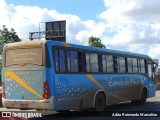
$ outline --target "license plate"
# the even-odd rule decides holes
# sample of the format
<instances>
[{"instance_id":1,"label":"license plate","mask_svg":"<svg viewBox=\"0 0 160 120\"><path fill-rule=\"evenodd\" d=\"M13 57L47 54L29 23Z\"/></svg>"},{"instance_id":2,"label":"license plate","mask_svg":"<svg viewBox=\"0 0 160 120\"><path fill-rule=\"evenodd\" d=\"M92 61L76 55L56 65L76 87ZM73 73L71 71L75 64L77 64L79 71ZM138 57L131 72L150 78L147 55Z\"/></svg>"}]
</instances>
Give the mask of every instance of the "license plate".
<instances>
[{"instance_id":1,"label":"license plate","mask_svg":"<svg viewBox=\"0 0 160 120\"><path fill-rule=\"evenodd\" d=\"M28 108L29 105L27 104L20 104L20 108Z\"/></svg>"}]
</instances>

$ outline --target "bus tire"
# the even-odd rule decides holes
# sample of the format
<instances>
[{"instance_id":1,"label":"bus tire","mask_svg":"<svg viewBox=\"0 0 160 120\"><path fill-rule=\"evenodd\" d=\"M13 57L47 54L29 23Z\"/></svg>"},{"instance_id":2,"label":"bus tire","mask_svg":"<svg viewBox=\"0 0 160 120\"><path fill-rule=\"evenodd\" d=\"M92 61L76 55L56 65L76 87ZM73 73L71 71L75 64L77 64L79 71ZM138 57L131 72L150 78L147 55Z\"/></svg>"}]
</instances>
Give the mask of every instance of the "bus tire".
<instances>
[{"instance_id":1,"label":"bus tire","mask_svg":"<svg viewBox=\"0 0 160 120\"><path fill-rule=\"evenodd\" d=\"M147 91L144 87L141 94L141 100L140 98L139 102L142 106L145 102L146 104L147 95Z\"/></svg>"},{"instance_id":2,"label":"bus tire","mask_svg":"<svg viewBox=\"0 0 160 120\"><path fill-rule=\"evenodd\" d=\"M96 112L101 112L105 111L106 105L106 99L104 94L102 93L98 93L96 96L95 101L94 108Z\"/></svg>"}]
</instances>

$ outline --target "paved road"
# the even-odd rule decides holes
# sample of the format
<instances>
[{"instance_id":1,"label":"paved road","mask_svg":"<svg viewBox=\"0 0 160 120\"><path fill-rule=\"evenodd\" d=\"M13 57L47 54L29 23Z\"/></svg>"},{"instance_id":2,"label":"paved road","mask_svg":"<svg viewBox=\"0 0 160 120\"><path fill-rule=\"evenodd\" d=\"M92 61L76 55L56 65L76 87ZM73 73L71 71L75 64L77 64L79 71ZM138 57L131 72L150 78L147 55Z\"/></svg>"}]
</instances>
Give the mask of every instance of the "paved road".
<instances>
[{"instance_id":1,"label":"paved road","mask_svg":"<svg viewBox=\"0 0 160 120\"><path fill-rule=\"evenodd\" d=\"M50 111L46 111L38 112L34 110L35 113L41 113L42 116L44 116L40 119L39 117L38 120L44 119L42 120L48 119L46 120L59 119L68 119L68 120L72 119L76 119L85 120L91 119L114 120L135 120L135 117L111 117L113 113L117 113L122 115L122 112L127 113L133 112L135 114L137 112L139 113L137 114L149 112L147 113L152 114L156 114L157 111L160 111L160 91L157 91L156 93L156 97L147 99L147 103L143 105L134 105L129 103L131 102L116 105L108 106L106 110L106 112L97 114L96 113L92 113L86 112L84 113L72 111L67 113L59 113ZM136 117L136 120L160 120L160 118L158 117ZM4 108L0 108L0 111L15 111L15 109L9 109L9 110ZM29 120L34 120L37 118L29 118ZM29 111L20 111L23 112L31 112ZM16 110L19 111L21 110Z\"/></svg>"}]
</instances>

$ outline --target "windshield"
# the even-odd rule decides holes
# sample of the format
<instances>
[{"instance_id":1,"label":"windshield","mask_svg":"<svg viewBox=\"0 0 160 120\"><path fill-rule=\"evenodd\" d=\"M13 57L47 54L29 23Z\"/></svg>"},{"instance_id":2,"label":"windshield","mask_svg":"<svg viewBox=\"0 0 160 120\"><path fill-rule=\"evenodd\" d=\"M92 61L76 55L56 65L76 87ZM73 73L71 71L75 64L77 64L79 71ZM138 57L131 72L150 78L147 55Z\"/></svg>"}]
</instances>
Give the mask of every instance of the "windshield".
<instances>
[{"instance_id":1,"label":"windshield","mask_svg":"<svg viewBox=\"0 0 160 120\"><path fill-rule=\"evenodd\" d=\"M31 64L42 65L42 48L30 48L26 49L22 49L8 50L6 52L6 66L16 65L27 64Z\"/></svg>"}]
</instances>

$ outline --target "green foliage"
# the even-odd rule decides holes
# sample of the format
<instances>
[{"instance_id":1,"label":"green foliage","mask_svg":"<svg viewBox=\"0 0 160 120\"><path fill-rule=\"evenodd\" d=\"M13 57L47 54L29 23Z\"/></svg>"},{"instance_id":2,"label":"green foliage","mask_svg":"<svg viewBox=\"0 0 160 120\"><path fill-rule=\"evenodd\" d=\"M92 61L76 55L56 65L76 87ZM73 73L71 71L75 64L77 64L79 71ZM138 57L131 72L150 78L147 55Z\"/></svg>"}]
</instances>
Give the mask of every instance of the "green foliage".
<instances>
[{"instance_id":1,"label":"green foliage","mask_svg":"<svg viewBox=\"0 0 160 120\"><path fill-rule=\"evenodd\" d=\"M14 29L12 27L10 31L7 29L5 25L3 25L2 27L2 31L0 28L0 55L2 55L3 46L8 43L17 42L22 40L17 36L19 35L16 35L16 33Z\"/></svg>"},{"instance_id":2,"label":"green foliage","mask_svg":"<svg viewBox=\"0 0 160 120\"><path fill-rule=\"evenodd\" d=\"M1 76L2 62L2 53L4 45L8 43L17 42L22 40L17 36L19 35L16 35L16 33L14 29L12 27L10 31L7 29L5 25L4 26L3 24L2 29L0 29L0 79L1 81Z\"/></svg>"},{"instance_id":3,"label":"green foliage","mask_svg":"<svg viewBox=\"0 0 160 120\"><path fill-rule=\"evenodd\" d=\"M101 48L105 48L107 47L103 44L102 44L100 39L92 36L90 38L89 36L89 41L88 42L89 46L99 47Z\"/></svg>"}]
</instances>

